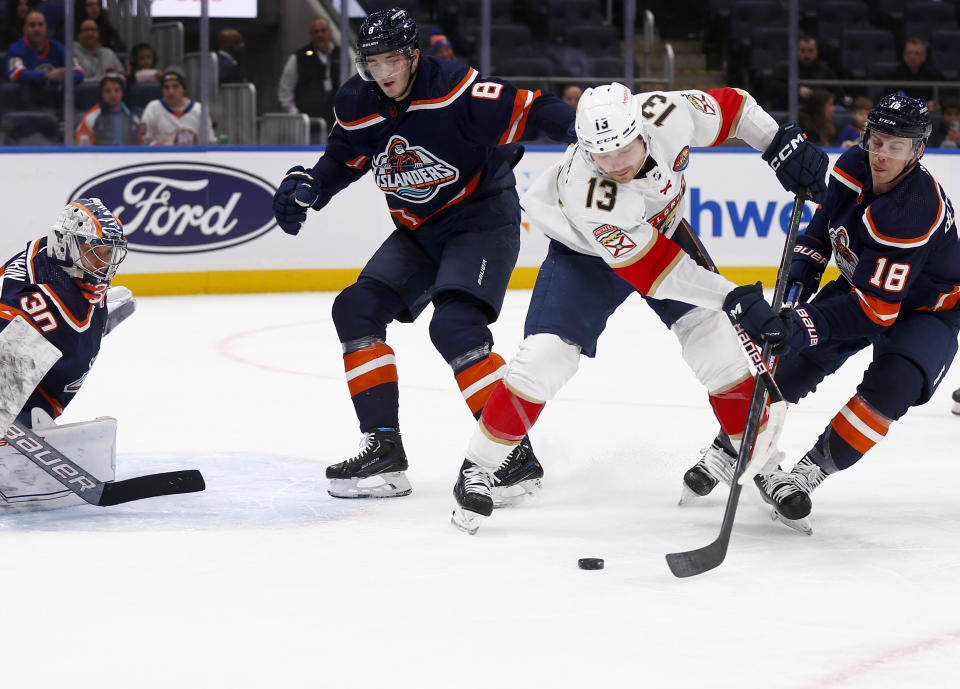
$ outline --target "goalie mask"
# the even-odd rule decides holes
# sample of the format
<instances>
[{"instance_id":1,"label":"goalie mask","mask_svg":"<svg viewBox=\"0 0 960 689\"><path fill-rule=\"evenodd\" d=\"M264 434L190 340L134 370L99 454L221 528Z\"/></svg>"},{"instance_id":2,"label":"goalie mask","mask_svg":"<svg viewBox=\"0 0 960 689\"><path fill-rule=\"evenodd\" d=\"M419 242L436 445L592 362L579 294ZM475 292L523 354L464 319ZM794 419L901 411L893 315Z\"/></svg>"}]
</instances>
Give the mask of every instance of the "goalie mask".
<instances>
[{"instance_id":1,"label":"goalie mask","mask_svg":"<svg viewBox=\"0 0 960 689\"><path fill-rule=\"evenodd\" d=\"M579 145L603 173L621 182L628 181L638 172L647 156L647 146L641 121L631 91L617 82L594 88L588 88L583 94L578 104L575 125Z\"/></svg>"},{"instance_id":2,"label":"goalie mask","mask_svg":"<svg viewBox=\"0 0 960 689\"><path fill-rule=\"evenodd\" d=\"M47 253L52 262L62 267L68 274L92 283L108 283L115 275L127 252L127 241L118 218L97 198L81 198L71 202L63 209L54 225L48 230Z\"/></svg>"}]
</instances>

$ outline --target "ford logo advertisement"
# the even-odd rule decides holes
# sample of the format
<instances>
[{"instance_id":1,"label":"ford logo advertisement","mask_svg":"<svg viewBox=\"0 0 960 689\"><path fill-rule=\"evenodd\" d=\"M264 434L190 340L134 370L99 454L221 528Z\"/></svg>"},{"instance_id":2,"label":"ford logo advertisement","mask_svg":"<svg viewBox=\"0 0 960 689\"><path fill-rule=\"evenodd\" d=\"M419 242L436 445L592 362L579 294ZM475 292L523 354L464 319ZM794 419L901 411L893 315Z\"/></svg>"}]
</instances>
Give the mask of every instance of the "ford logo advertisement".
<instances>
[{"instance_id":1,"label":"ford logo advertisement","mask_svg":"<svg viewBox=\"0 0 960 689\"><path fill-rule=\"evenodd\" d=\"M154 253L199 253L237 245L259 237L275 226L272 208L274 188L270 183L245 171L214 164L183 162L158 162L119 168L90 179L73 191L69 198L97 197L122 220L130 251Z\"/></svg>"}]
</instances>

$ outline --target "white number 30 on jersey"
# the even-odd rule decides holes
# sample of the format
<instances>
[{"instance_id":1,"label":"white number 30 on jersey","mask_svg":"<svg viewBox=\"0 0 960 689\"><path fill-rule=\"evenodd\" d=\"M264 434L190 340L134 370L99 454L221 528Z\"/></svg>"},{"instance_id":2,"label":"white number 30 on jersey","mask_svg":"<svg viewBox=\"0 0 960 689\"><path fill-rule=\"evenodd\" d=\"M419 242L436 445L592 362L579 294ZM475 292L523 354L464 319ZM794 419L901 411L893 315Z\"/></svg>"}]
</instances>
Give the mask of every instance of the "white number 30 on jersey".
<instances>
[{"instance_id":1,"label":"white number 30 on jersey","mask_svg":"<svg viewBox=\"0 0 960 689\"><path fill-rule=\"evenodd\" d=\"M495 100L499 98L503 87L502 84L491 82L478 82L473 85L471 91L471 95L476 98L488 99Z\"/></svg>"}]
</instances>

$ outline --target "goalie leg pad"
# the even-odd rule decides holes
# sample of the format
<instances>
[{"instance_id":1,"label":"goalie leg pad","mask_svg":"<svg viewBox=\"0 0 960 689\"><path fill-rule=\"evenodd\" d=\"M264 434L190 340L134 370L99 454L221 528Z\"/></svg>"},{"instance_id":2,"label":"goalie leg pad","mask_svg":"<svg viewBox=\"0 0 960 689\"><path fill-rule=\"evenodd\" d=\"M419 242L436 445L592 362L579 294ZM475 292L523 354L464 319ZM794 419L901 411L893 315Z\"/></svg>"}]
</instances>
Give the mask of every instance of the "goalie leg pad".
<instances>
[{"instance_id":1,"label":"goalie leg pad","mask_svg":"<svg viewBox=\"0 0 960 689\"><path fill-rule=\"evenodd\" d=\"M45 375L62 356L61 352L21 316L19 314L0 331L0 428L4 431L10 426Z\"/></svg>"},{"instance_id":2,"label":"goalie leg pad","mask_svg":"<svg viewBox=\"0 0 960 689\"><path fill-rule=\"evenodd\" d=\"M113 481L116 475L116 440L117 420L110 417L101 417L91 421L60 425L47 425L48 418L43 420L33 409L34 431L50 444L98 479L102 481ZM31 509L54 508L72 505L86 505L84 501L4 441L0 441L0 510L13 509L25 503Z\"/></svg>"}]
</instances>

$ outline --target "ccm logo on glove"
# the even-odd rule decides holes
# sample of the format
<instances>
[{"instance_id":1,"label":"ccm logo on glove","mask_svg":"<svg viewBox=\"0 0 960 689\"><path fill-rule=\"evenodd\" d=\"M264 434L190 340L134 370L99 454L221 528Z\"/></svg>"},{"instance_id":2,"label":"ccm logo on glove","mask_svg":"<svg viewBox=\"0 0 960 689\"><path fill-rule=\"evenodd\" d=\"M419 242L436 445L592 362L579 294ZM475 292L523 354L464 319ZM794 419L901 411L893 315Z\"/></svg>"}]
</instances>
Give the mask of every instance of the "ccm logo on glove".
<instances>
[{"instance_id":1,"label":"ccm logo on glove","mask_svg":"<svg viewBox=\"0 0 960 689\"><path fill-rule=\"evenodd\" d=\"M787 142L769 161L769 166L776 171L783 162L803 143L806 138L806 133L801 132Z\"/></svg>"}]
</instances>

